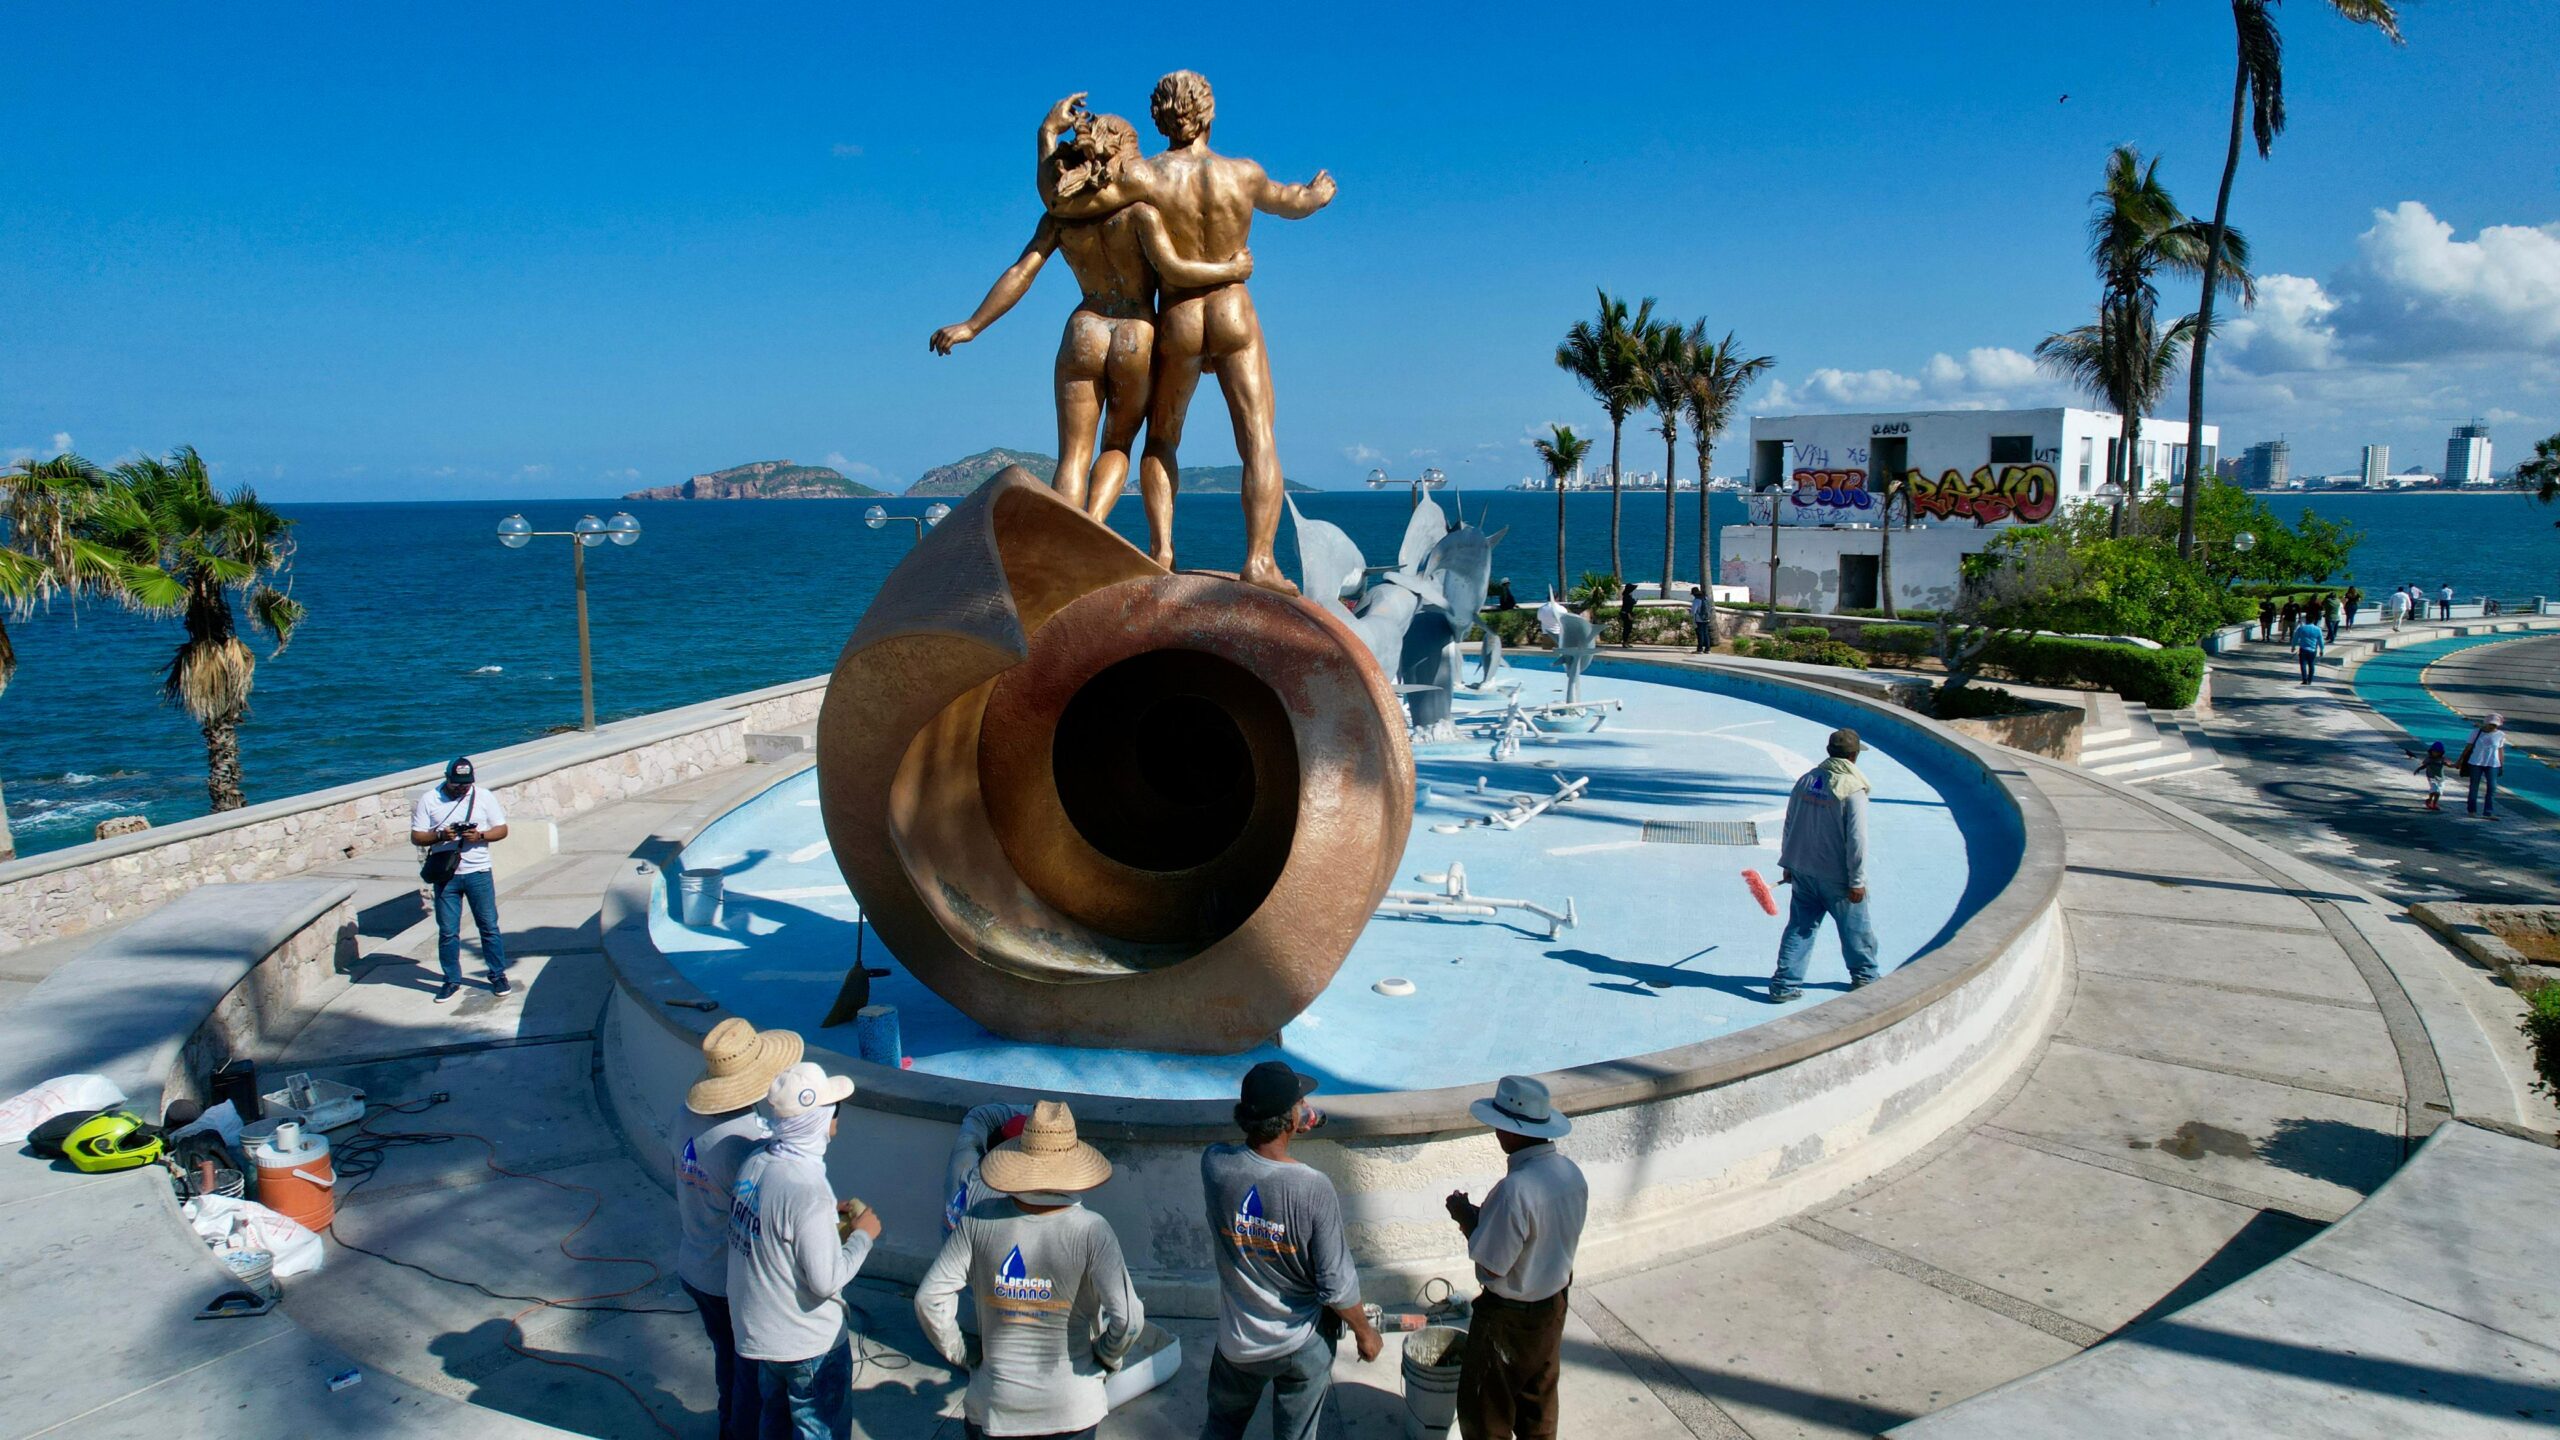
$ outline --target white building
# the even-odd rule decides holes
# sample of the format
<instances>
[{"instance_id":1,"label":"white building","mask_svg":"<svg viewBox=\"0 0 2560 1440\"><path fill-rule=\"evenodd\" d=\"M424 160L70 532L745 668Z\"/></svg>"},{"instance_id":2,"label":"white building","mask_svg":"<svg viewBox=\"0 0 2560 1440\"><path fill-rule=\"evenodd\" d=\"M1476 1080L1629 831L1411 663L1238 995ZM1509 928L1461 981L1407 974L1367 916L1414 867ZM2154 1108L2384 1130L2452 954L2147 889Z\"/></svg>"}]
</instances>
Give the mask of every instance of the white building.
<instances>
[{"instance_id":1,"label":"white building","mask_svg":"<svg viewBox=\"0 0 2560 1440\"><path fill-rule=\"evenodd\" d=\"M2361 474L2364 489L2383 489L2388 487L2390 448L2387 444L2369 444L2364 446L2362 452Z\"/></svg>"},{"instance_id":2,"label":"white building","mask_svg":"<svg viewBox=\"0 0 2560 1440\"><path fill-rule=\"evenodd\" d=\"M2486 424L2476 421L2455 427L2448 441L2444 480L2449 487L2486 487L2495 484L2491 474L2492 445Z\"/></svg>"},{"instance_id":3,"label":"white building","mask_svg":"<svg viewBox=\"0 0 2560 1440\"><path fill-rule=\"evenodd\" d=\"M2004 526L2042 522L2068 505L2100 502L2118 446L2121 418L2108 412L2058 407L2007 411L1945 411L1756 417L1751 422L1752 486L1758 492L1754 524L1721 529L1722 582L1747 585L1761 601L1769 596L1770 502L1778 513L1778 597L1785 605L1818 610L1873 608L1880 600L1883 539L1877 527L1884 475L1898 475L1909 498L1908 529L1898 524L1890 543L1896 605L1940 609L1955 599L1962 556L1981 552ZM2184 483L2187 423L2154 418L2142 421L2130 461L2142 490ZM2207 425L2202 471L2210 475L2218 446L2218 427Z\"/></svg>"}]
</instances>

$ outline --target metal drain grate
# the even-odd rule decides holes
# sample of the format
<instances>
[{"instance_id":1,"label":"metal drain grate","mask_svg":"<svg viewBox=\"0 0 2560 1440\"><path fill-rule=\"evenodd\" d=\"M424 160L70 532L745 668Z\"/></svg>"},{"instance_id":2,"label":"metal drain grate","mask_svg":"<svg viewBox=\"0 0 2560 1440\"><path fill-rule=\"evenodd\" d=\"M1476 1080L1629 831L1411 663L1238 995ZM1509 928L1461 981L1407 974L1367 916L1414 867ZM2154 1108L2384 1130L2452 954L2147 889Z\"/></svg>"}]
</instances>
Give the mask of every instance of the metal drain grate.
<instances>
[{"instance_id":1,"label":"metal drain grate","mask_svg":"<svg viewBox=\"0 0 2560 1440\"><path fill-rule=\"evenodd\" d=\"M1663 844L1754 846L1759 844L1756 821L1672 821L1648 819L1642 822L1641 842Z\"/></svg>"}]
</instances>

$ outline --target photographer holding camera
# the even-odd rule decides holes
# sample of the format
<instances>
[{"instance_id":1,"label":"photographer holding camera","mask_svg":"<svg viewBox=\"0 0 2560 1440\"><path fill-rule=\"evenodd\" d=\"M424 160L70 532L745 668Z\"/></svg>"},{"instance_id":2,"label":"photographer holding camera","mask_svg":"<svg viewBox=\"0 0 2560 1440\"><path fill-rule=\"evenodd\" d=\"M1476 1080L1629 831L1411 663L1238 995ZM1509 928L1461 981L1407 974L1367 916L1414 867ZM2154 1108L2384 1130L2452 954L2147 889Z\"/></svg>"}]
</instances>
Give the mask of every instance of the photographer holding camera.
<instances>
[{"instance_id":1,"label":"photographer holding camera","mask_svg":"<svg viewBox=\"0 0 2560 1440\"><path fill-rule=\"evenodd\" d=\"M466 757L452 760L441 783L420 793L413 807L410 840L427 851L420 870L421 880L432 887L443 983L433 997L437 1004L455 999L461 993L460 928L462 904L468 898L495 997L506 997L513 990L505 974L506 957L499 924L489 844L508 836L507 813L494 795L477 789L472 762Z\"/></svg>"}]
</instances>

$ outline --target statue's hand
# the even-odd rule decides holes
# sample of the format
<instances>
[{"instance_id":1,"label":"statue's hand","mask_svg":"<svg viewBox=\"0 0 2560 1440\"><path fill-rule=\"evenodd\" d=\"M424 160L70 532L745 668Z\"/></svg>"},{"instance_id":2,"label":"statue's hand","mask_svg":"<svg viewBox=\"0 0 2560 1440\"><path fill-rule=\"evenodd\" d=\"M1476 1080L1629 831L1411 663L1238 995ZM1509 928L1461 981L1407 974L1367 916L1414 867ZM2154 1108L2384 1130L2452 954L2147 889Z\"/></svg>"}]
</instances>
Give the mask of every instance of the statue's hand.
<instances>
[{"instance_id":1,"label":"statue's hand","mask_svg":"<svg viewBox=\"0 0 2560 1440\"><path fill-rule=\"evenodd\" d=\"M1250 278L1253 272L1253 260L1249 248L1239 250L1230 262L1239 268L1235 283L1240 283Z\"/></svg>"},{"instance_id":2,"label":"statue's hand","mask_svg":"<svg viewBox=\"0 0 2560 1440\"><path fill-rule=\"evenodd\" d=\"M929 340L929 346L936 354L949 355L957 345L964 344L975 338L976 329L965 322L936 329Z\"/></svg>"},{"instance_id":3,"label":"statue's hand","mask_svg":"<svg viewBox=\"0 0 2560 1440\"><path fill-rule=\"evenodd\" d=\"M1044 128L1052 130L1064 130L1072 127L1078 114L1082 110L1088 92L1076 92L1056 101L1044 120Z\"/></svg>"},{"instance_id":4,"label":"statue's hand","mask_svg":"<svg viewBox=\"0 0 2560 1440\"><path fill-rule=\"evenodd\" d=\"M1321 169L1308 186L1309 191L1319 208L1330 204L1337 192L1337 184L1328 171Z\"/></svg>"}]
</instances>

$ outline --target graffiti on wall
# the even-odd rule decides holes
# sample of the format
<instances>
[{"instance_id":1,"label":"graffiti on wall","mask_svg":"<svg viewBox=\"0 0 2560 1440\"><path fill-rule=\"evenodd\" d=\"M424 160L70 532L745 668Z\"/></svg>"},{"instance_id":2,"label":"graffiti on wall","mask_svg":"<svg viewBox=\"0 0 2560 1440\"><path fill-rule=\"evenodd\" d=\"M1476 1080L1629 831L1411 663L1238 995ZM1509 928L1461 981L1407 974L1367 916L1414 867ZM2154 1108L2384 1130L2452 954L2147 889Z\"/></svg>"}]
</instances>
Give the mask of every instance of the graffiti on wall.
<instances>
[{"instance_id":1,"label":"graffiti on wall","mask_svg":"<svg viewBox=\"0 0 2560 1440\"><path fill-rule=\"evenodd\" d=\"M1865 510L1875 507L1876 497L1866 489L1867 473L1861 468L1817 469L1800 468L1793 472L1792 504L1799 508L1818 508L1842 510Z\"/></svg>"},{"instance_id":2,"label":"graffiti on wall","mask_svg":"<svg viewBox=\"0 0 2560 1440\"><path fill-rule=\"evenodd\" d=\"M1950 468L1934 481L1918 470L1908 472L1904 484L1914 513L1940 519L1970 518L1979 526L2010 519L2036 524L2052 516L2059 498L2059 484L2052 465L2040 463L1979 467L1968 475Z\"/></svg>"}]
</instances>

